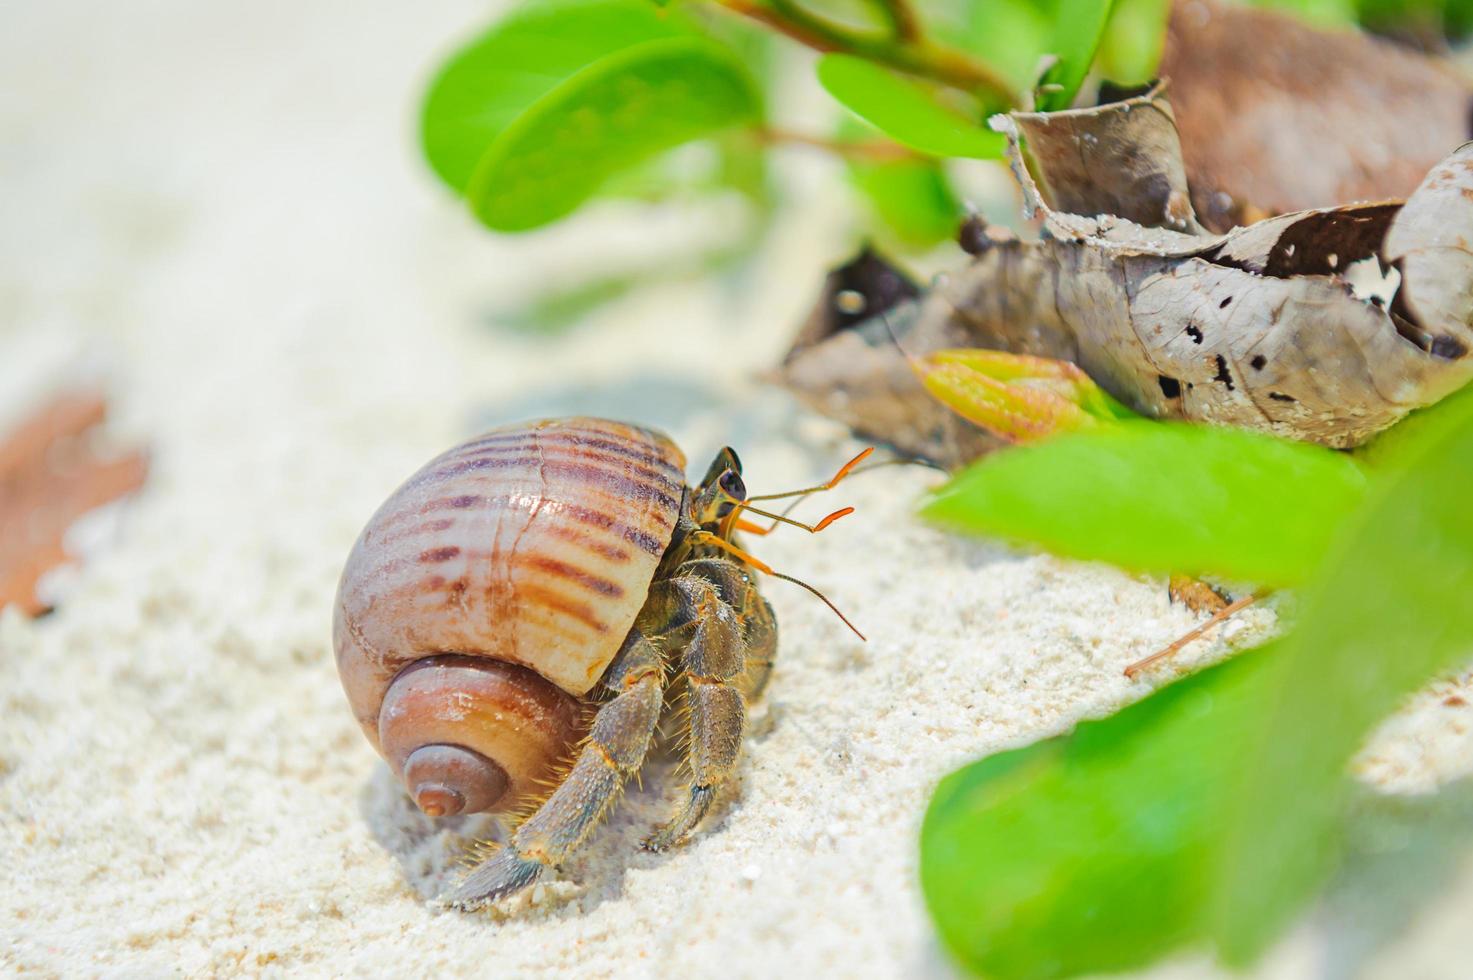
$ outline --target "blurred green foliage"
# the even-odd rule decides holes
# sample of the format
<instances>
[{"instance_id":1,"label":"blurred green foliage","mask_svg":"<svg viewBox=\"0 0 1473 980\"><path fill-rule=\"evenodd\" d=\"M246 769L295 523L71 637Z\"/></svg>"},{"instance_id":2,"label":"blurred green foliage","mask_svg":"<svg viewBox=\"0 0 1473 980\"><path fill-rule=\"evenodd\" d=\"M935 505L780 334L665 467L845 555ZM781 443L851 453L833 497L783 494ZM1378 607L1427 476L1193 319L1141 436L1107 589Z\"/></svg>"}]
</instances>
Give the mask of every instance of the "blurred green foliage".
<instances>
[{"instance_id":1,"label":"blurred green foliage","mask_svg":"<svg viewBox=\"0 0 1473 980\"><path fill-rule=\"evenodd\" d=\"M1364 471L1346 455L1318 446L1290 442L1241 430L1141 420L1121 422L990 455L955 477L924 506L924 515L949 527L1035 543L1065 556L1106 561L1140 571L1214 574L1271 585L1300 584L1316 566L1337 529L1361 501L1365 491Z\"/></svg>"},{"instance_id":2,"label":"blurred green foliage","mask_svg":"<svg viewBox=\"0 0 1473 980\"><path fill-rule=\"evenodd\" d=\"M1083 724L1071 735L985 759L944 779L933 799L922 830L921 869L925 898L947 946L966 966L996 977L1053 977L1142 966L1183 945L1210 945L1229 966L1251 964L1336 869L1349 782L1344 768L1366 733L1411 691L1467 659L1473 624L1473 513L1466 505L1466 487L1473 484L1473 398L1448 400L1374 475L1365 502L1340 524L1329 547L1307 546L1318 559L1299 620L1286 636L1259 650L1169 687L1111 718ZM1280 523L1239 529L1272 551ZM1078 452L1063 439L1009 455ZM1104 431L1068 439L1110 442ZM1247 507L1273 518L1249 491ZM1307 520L1319 504L1300 499ZM1143 532L1154 523L1147 517L1132 527ZM1097 482L1077 469L1073 479Z\"/></svg>"},{"instance_id":3,"label":"blurred green foliage","mask_svg":"<svg viewBox=\"0 0 1473 980\"><path fill-rule=\"evenodd\" d=\"M953 157L998 158L1006 146L1003 136L988 129L978 120L971 119L941 102L941 93L859 57L843 54L828 54L819 59L817 66L818 79L829 94L857 115L904 146L938 158Z\"/></svg>"},{"instance_id":4,"label":"blurred green foliage","mask_svg":"<svg viewBox=\"0 0 1473 980\"><path fill-rule=\"evenodd\" d=\"M949 158L999 158L1005 142L985 126L988 115L1013 108L1063 109L1073 104L1089 72L1129 86L1150 79L1160 55L1169 0L676 0L526 0L447 58L426 94L420 119L423 149L433 169L487 227L504 232L537 229L566 217L588 201L638 184L646 197L736 190L760 209L772 205L751 162L790 137L765 113L779 79L766 49L771 39L786 36L826 53L816 63L817 78L834 99L876 128L881 137L913 150L917 160L888 160L835 140L826 146L844 157L858 200L858 232L914 251L936 245L938 205L958 199L943 162ZM1473 0L1263 0L1323 24L1357 22L1423 39L1464 32L1473 20ZM746 166L695 186L657 166L662 153L693 140L717 140L728 151L745 133Z\"/></svg>"},{"instance_id":5,"label":"blurred green foliage","mask_svg":"<svg viewBox=\"0 0 1473 980\"><path fill-rule=\"evenodd\" d=\"M954 233L958 197L942 164L950 157L999 158L1006 142L985 126L989 114L1022 105L1065 106L1081 87L1109 18L1111 0L936 0L912 5L906 0L722 0L661 4L646 0L528 0L448 57L428 89L421 112L421 141L430 166L488 228L504 232L532 230L564 218L590 199L638 188L642 196L659 197L662 184L670 195L689 192L691 184L665 174L656 162L665 151L692 140L719 139L728 149L745 132L747 148L767 152L790 137L764 113L777 78L755 37L789 35L827 52L815 65L819 82L837 101L875 128L855 144L804 138L840 154L860 201L861 233L910 250L926 249ZM707 181L704 191L738 190L760 207L771 203L736 171L731 182ZM912 151L909 155L866 152L887 141Z\"/></svg>"}]
</instances>

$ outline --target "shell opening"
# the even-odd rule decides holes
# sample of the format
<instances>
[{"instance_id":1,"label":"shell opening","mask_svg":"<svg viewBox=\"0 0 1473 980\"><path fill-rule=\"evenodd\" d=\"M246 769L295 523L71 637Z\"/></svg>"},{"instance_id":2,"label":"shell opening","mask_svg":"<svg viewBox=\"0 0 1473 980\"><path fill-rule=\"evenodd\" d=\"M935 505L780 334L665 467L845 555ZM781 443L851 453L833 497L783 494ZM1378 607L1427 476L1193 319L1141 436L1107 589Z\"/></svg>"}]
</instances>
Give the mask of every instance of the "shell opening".
<instances>
[{"instance_id":1,"label":"shell opening","mask_svg":"<svg viewBox=\"0 0 1473 980\"><path fill-rule=\"evenodd\" d=\"M526 668L489 659L442 654L416 662L400 672L389 685L376 722L383 754L421 809L432 817L516 809L518 801L537 791L581 735L582 715L578 700Z\"/></svg>"}]
</instances>

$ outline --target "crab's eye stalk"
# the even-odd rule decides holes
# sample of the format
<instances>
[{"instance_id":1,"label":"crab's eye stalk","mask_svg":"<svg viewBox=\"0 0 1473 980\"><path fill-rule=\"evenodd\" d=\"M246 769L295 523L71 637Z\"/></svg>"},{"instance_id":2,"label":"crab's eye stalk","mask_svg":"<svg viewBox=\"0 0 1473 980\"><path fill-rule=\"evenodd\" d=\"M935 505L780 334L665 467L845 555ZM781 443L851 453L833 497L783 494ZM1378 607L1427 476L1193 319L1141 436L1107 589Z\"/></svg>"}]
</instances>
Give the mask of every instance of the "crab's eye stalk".
<instances>
[{"instance_id":1,"label":"crab's eye stalk","mask_svg":"<svg viewBox=\"0 0 1473 980\"><path fill-rule=\"evenodd\" d=\"M731 497L739 501L746 499L747 491L743 480L737 470L727 470L719 479L718 484L721 490Z\"/></svg>"},{"instance_id":2,"label":"crab's eye stalk","mask_svg":"<svg viewBox=\"0 0 1473 980\"><path fill-rule=\"evenodd\" d=\"M729 471L739 474L742 468L741 462L735 451L728 446L721 449L710 464L700 485L703 488L715 486L724 474Z\"/></svg>"}]
</instances>

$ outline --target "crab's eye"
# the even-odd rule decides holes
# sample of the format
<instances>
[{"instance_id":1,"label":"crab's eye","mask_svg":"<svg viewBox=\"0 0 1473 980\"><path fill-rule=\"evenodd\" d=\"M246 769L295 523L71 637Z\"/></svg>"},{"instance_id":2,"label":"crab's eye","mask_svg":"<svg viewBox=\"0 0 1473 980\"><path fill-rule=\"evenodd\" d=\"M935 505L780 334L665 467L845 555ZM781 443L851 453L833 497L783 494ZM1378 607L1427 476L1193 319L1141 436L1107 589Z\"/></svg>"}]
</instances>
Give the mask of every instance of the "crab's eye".
<instances>
[{"instance_id":1,"label":"crab's eye","mask_svg":"<svg viewBox=\"0 0 1473 980\"><path fill-rule=\"evenodd\" d=\"M728 470L720 477L718 484L721 490L737 500L745 500L747 492L743 481L738 473L733 470Z\"/></svg>"}]
</instances>

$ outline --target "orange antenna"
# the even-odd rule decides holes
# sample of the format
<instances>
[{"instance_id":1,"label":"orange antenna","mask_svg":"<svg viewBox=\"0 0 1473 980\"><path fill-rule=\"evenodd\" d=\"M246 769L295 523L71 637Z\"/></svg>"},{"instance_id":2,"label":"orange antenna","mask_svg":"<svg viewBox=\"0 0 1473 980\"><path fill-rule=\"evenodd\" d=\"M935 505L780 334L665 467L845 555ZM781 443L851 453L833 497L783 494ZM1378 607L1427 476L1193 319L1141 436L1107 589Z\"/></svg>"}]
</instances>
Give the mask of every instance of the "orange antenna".
<instances>
[{"instance_id":1,"label":"orange antenna","mask_svg":"<svg viewBox=\"0 0 1473 980\"><path fill-rule=\"evenodd\" d=\"M842 474L845 478L885 467L899 465L917 465L946 472L945 468L919 457L897 456L849 469ZM762 537L776 529L777 521L765 528L742 519L738 516L733 525L736 529ZM787 517L805 498L799 497L790 501L775 517ZM853 508L847 508L823 519L817 526L820 530L833 521L851 512ZM757 509L744 507L743 509Z\"/></svg>"},{"instance_id":2,"label":"orange antenna","mask_svg":"<svg viewBox=\"0 0 1473 980\"><path fill-rule=\"evenodd\" d=\"M847 476L851 474L856 466L874 452L874 447L867 447L841 467L830 480L822 484L807 488L779 493L753 496L743 503L758 501L781 499L797 496L802 496L825 491L832 489Z\"/></svg>"},{"instance_id":3,"label":"orange antenna","mask_svg":"<svg viewBox=\"0 0 1473 980\"><path fill-rule=\"evenodd\" d=\"M747 512L771 519L774 523L767 528L739 518L734 521L732 525L735 529L761 536L769 534L780 523L798 527L813 533L819 533L835 521L854 512L853 506L841 508L829 514L813 525L792 519L783 514L772 513L755 507L742 508Z\"/></svg>"},{"instance_id":4,"label":"orange antenna","mask_svg":"<svg viewBox=\"0 0 1473 980\"><path fill-rule=\"evenodd\" d=\"M805 589L822 600L837 617L863 641L867 642L867 638L854 625L823 593L813 586L794 577L777 572L768 565L738 546L709 531L701 531L697 533L701 539L733 555L764 574L795 584Z\"/></svg>"},{"instance_id":5,"label":"orange antenna","mask_svg":"<svg viewBox=\"0 0 1473 980\"><path fill-rule=\"evenodd\" d=\"M787 518L785 510L782 514L774 514L752 506L753 502L806 496L831 489L853 472L858 465L874 451L874 447L867 447L844 465L825 483L811 487L779 493L753 496L737 503L721 522L720 533L723 538L728 538L734 529L738 528L759 535L771 533L779 523L787 523L816 533L836 520L853 512L853 508L845 508L828 515L816 525L809 525ZM766 529L740 519L743 511L750 511L771 519L774 523Z\"/></svg>"}]
</instances>

